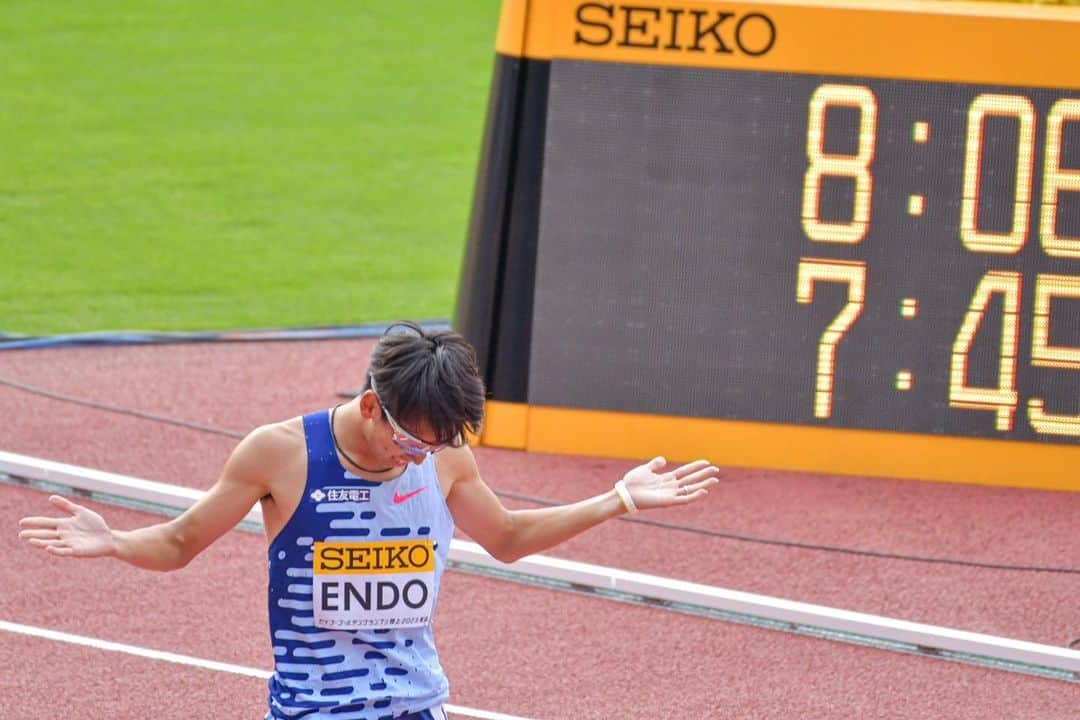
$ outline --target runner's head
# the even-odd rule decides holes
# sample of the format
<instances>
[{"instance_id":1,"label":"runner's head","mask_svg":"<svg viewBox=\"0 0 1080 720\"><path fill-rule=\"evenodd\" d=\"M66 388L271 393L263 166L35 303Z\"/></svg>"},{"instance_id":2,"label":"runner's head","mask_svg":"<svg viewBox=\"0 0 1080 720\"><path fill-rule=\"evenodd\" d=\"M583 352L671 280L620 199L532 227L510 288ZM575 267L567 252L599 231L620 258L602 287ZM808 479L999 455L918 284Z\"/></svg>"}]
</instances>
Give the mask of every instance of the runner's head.
<instances>
[{"instance_id":1,"label":"runner's head","mask_svg":"<svg viewBox=\"0 0 1080 720\"><path fill-rule=\"evenodd\" d=\"M444 447L462 445L466 432L479 433L483 418L485 390L472 346L459 334L447 331L426 331L414 322L400 322L390 326L373 351L369 372L363 389L373 391L398 446L411 455L418 456Z\"/></svg>"}]
</instances>

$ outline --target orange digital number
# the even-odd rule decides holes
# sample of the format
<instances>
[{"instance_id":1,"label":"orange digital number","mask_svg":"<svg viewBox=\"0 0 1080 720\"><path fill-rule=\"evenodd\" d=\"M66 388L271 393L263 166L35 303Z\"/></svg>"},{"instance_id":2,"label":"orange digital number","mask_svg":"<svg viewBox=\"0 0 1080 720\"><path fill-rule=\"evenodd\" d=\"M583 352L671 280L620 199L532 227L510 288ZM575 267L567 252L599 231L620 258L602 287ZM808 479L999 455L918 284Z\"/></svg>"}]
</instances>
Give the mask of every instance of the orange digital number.
<instances>
[{"instance_id":1,"label":"orange digital number","mask_svg":"<svg viewBox=\"0 0 1080 720\"><path fill-rule=\"evenodd\" d=\"M873 179L869 167L875 153L877 101L869 87L825 84L817 88L810 98L806 150L809 163L804 179L804 189L802 209L802 224L806 236L812 240L822 242L857 244L864 238L869 227ZM824 152L825 116L829 106L854 107L860 111L860 126L856 155L832 154ZM827 222L820 219L820 195L823 176L850 177L855 181L854 203L851 222Z\"/></svg>"},{"instance_id":2,"label":"orange digital number","mask_svg":"<svg viewBox=\"0 0 1080 720\"><path fill-rule=\"evenodd\" d=\"M1080 370L1080 348L1057 346L1051 345L1049 336L1051 301L1054 297L1080 299L1080 277L1045 274L1039 274L1036 279L1034 298L1034 315L1032 349L1032 365L1039 367ZM1030 398L1028 402L1029 421L1037 433L1055 435L1080 436L1080 415L1051 414L1046 412L1044 398Z\"/></svg>"},{"instance_id":3,"label":"orange digital number","mask_svg":"<svg viewBox=\"0 0 1080 720\"><path fill-rule=\"evenodd\" d=\"M1032 185L1031 181L1034 149L1035 111L1030 100L1025 97L1011 95L981 94L969 106L964 168L960 232L963 245L971 251L1004 254L1016 254L1027 240ZM1015 117L1019 122L1018 154L1013 207L1013 226L1009 233L997 233L979 230L977 216L980 170L983 151L983 124L986 116Z\"/></svg>"},{"instance_id":4,"label":"orange digital number","mask_svg":"<svg viewBox=\"0 0 1080 720\"><path fill-rule=\"evenodd\" d=\"M1064 123L1080 121L1080 99L1069 98L1057 101L1050 110L1047 121L1047 134L1041 208L1040 233L1042 247L1048 256L1076 259L1080 258L1080 237L1060 236L1057 231L1057 218L1058 200L1062 191L1080 192L1080 168L1061 168L1062 139Z\"/></svg>"},{"instance_id":5,"label":"orange digital number","mask_svg":"<svg viewBox=\"0 0 1080 720\"><path fill-rule=\"evenodd\" d=\"M848 285L848 301L822 334L818 345L814 410L814 417L827 418L831 416L832 394L834 383L836 346L860 314L865 301L866 266L864 262L801 258L798 270L796 299L799 304L812 304L814 293L814 282L842 282Z\"/></svg>"},{"instance_id":6,"label":"orange digital number","mask_svg":"<svg viewBox=\"0 0 1080 720\"><path fill-rule=\"evenodd\" d=\"M1011 431L1018 400L1015 388L1019 323L1018 319L1022 280L1019 271L989 271L983 276L975 290L970 305L954 342L952 351L949 396L949 407L991 411L996 413L996 430ZM967 384L968 355L975 336L986 313L991 297L995 292L1004 295L1004 303L997 387L972 387Z\"/></svg>"}]
</instances>

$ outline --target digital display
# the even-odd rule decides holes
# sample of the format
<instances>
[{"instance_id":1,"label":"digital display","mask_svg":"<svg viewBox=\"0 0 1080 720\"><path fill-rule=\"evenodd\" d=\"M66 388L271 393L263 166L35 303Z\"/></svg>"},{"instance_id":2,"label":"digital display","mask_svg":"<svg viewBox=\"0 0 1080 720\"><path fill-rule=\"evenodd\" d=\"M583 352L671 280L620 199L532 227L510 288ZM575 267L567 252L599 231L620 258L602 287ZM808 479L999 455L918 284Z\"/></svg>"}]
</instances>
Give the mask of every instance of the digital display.
<instances>
[{"instance_id":1,"label":"digital display","mask_svg":"<svg viewBox=\"0 0 1080 720\"><path fill-rule=\"evenodd\" d=\"M1066 91L805 75L553 61L541 203L529 400L542 405L1066 442L1080 442L1080 95Z\"/></svg>"},{"instance_id":2,"label":"digital display","mask_svg":"<svg viewBox=\"0 0 1080 720\"><path fill-rule=\"evenodd\" d=\"M456 324L477 344L493 400L486 441L509 446L609 454L709 455L719 462L1019 484L1075 488L1080 436L1080 64L1080 14L1059 9L924 2L609 3L556 0L542 4L506 0L500 27L496 74ZM962 439L1007 441L982 446Z\"/></svg>"}]
</instances>

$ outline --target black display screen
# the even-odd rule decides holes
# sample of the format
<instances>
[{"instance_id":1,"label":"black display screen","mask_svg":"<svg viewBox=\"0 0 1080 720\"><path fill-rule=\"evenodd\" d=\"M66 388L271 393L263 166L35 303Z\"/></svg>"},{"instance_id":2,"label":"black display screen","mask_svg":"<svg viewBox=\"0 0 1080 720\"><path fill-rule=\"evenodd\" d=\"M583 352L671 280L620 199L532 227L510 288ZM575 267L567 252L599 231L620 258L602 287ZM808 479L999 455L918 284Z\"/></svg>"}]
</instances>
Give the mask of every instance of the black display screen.
<instances>
[{"instance_id":1,"label":"black display screen","mask_svg":"<svg viewBox=\"0 0 1080 720\"><path fill-rule=\"evenodd\" d=\"M562 60L553 60L549 80L527 401L533 405L1080 444L1080 94L1073 90Z\"/></svg>"}]
</instances>

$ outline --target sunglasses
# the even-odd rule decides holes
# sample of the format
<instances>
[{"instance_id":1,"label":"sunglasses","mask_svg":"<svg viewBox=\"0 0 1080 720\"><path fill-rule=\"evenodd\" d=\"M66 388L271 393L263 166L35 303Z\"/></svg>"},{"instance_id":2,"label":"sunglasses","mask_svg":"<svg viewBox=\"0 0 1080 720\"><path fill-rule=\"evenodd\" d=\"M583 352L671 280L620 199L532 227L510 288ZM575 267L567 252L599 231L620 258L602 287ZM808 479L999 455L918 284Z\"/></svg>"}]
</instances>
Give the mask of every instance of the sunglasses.
<instances>
[{"instance_id":1,"label":"sunglasses","mask_svg":"<svg viewBox=\"0 0 1080 720\"><path fill-rule=\"evenodd\" d=\"M393 417L380 397L376 388L374 377L369 375L370 386L378 401L384 415L391 427L393 441L399 448L411 456L418 457L430 453L436 453L449 447L458 447L458 438L450 442L430 443L418 438L403 428Z\"/></svg>"}]
</instances>

